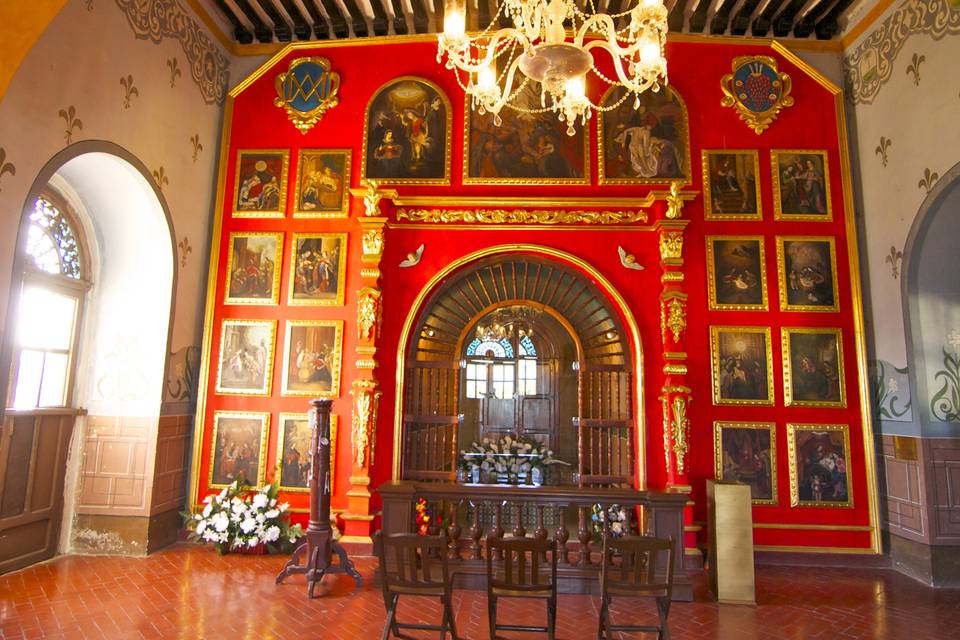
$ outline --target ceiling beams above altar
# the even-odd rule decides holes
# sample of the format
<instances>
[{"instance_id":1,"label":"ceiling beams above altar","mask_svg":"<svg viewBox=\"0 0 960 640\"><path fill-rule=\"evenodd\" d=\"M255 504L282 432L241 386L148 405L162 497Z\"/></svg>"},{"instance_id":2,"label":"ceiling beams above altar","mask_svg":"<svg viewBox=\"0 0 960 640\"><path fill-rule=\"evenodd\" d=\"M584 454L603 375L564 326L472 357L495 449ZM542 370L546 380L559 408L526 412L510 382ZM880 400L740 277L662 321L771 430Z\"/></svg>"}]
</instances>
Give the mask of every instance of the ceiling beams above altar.
<instances>
[{"instance_id":1,"label":"ceiling beams above altar","mask_svg":"<svg viewBox=\"0 0 960 640\"><path fill-rule=\"evenodd\" d=\"M199 0L201 4L225 26L229 25L232 39L241 44L356 38L375 36L436 33L443 28L443 0ZM863 6L873 0L667 0L670 30L674 33L760 37L834 39L853 12L862 14ZM482 29L497 12L496 0L468 0L468 29ZM598 0L599 10L616 15L630 6L633 0ZM590 0L577 0L582 5Z\"/></svg>"}]
</instances>

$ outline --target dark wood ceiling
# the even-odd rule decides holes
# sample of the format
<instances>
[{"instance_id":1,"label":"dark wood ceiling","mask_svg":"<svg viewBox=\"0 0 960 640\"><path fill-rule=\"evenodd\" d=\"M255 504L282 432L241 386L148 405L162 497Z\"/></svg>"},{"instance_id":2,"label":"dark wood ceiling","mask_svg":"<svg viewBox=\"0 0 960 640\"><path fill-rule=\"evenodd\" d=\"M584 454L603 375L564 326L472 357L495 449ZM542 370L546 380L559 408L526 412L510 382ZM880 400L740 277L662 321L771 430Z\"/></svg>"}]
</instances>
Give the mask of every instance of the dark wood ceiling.
<instances>
[{"instance_id":1,"label":"dark wood ceiling","mask_svg":"<svg viewBox=\"0 0 960 640\"><path fill-rule=\"evenodd\" d=\"M320 40L375 36L434 33L442 29L444 0L203 0L214 11L231 25L233 38L240 44L286 42L301 40ZM666 0L669 13L669 26L672 33L830 40L838 36L842 20L856 0ZM468 0L468 28L484 27L496 13L496 0ZM601 11L614 14L629 8L634 0L594 0ZM582 7L586 0L576 0Z\"/></svg>"}]
</instances>

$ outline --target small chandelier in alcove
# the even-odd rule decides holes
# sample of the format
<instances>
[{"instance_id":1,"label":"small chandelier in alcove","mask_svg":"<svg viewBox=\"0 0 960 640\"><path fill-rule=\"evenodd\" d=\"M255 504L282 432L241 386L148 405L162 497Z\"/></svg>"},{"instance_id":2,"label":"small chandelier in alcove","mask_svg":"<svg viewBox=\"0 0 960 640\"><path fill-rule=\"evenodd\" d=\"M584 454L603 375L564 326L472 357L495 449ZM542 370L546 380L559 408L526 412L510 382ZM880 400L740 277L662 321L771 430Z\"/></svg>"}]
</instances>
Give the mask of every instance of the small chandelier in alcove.
<instances>
[{"instance_id":1,"label":"small chandelier in alcove","mask_svg":"<svg viewBox=\"0 0 960 640\"><path fill-rule=\"evenodd\" d=\"M610 110L633 96L635 108L639 105L639 94L649 89L655 91L667 83L666 60L664 54L668 12L662 0L636 0L632 9L613 15L597 12L593 0L587 0L582 10L575 0L500 0L497 13L486 28L475 34L467 34L464 0L447 0L444 16L444 32L439 36L437 60L439 64L446 55L446 67L453 70L460 85L471 98L471 107L480 114L493 113L495 124L500 125L500 111L505 107L526 113L555 112L567 126L567 134L574 135L577 118L585 125L594 110ZM627 88L622 99L614 105L603 107L593 104L586 94L586 75L591 72L606 83ZM540 82L542 108L532 110L517 103L516 99L530 81ZM605 50L612 60L615 78L610 78L596 68L593 50ZM501 17L513 24L509 27L498 28ZM567 24L573 29L572 41L567 40Z\"/></svg>"},{"instance_id":2,"label":"small chandelier in alcove","mask_svg":"<svg viewBox=\"0 0 960 640\"><path fill-rule=\"evenodd\" d=\"M528 338L534 336L534 325L541 312L536 309L525 306L512 306L499 309L488 315L476 325L475 336L482 341L512 340L515 335L519 339Z\"/></svg>"}]
</instances>

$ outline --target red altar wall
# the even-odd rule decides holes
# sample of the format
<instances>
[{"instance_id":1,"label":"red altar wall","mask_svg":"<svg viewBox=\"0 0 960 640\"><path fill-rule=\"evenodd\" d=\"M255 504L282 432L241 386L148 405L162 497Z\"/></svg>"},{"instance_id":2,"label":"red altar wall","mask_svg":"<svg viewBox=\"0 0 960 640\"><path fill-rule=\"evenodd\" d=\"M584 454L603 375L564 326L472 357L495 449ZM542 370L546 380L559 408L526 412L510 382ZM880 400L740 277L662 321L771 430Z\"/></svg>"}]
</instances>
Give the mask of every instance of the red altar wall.
<instances>
[{"instance_id":1,"label":"red altar wall","mask_svg":"<svg viewBox=\"0 0 960 640\"><path fill-rule=\"evenodd\" d=\"M867 456L869 432L861 417L863 361L858 352L859 291L852 290L848 245L846 159L842 155L836 96L787 55L765 43L744 45L719 42L671 41L667 48L671 84L685 100L689 116L692 181L683 191L702 191L701 149L758 149L763 221L704 221L702 195L685 204L682 216L686 221L682 291L688 294L687 383L692 389L689 483L692 487L691 523L706 520L705 480L714 477L713 421L718 420L776 422L777 506L754 506L755 542L761 546L868 552L876 546L872 466ZM462 186L464 96L451 73L436 63L436 42L401 39L374 39L359 46L333 43L288 48L234 91L226 112L210 276L191 497L198 503L206 494L214 410L270 411L271 422L266 461L269 478L277 460L278 413L307 410L306 398L280 397L284 319L339 319L345 322L340 392L332 410L340 417L334 507L346 508L351 471L349 384L359 374L355 364L357 290L361 287L360 230L363 202L355 198L349 219L305 220L291 217L298 149L352 148L352 187L360 187L362 132L367 103L381 85L401 75L415 75L434 82L447 93L452 105L451 187L397 185L400 195L564 197L640 197L663 186L598 186L596 118L589 123L592 180L590 186ZM386 247L381 265L384 313L375 374L382 389L370 488L392 477L396 365L402 325L417 294L437 271L468 253L493 245L527 243L563 250L594 266L622 294L638 324L643 353L646 485L652 489L666 486L659 396L664 382L658 298L661 291L658 236L653 230L612 231L596 225L582 230L552 230L544 228L453 230L438 225L431 229L394 227L385 230ZM790 507L786 427L787 422L850 424L853 508ZM841 409L784 407L780 348L780 326L840 327L843 337L847 408ZM710 325L747 325L772 328L775 406L712 406L709 331ZM779 312L775 240L776 235L831 235L836 238L840 313ZM704 235L764 235L769 311L708 311ZM278 319L272 390L270 397L219 396L214 389L221 323L224 318ZM345 305L338 307L287 307L292 233L300 230L349 233ZM228 233L242 230L285 232L279 306L223 306ZM774 221L770 149L822 149L828 151L833 222ZM721 107L720 77L730 72L734 56L771 54L792 78L795 105L782 111L770 128L758 136L741 121L734 109ZM239 219L231 216L237 149L290 149L287 215L284 219ZM274 104L276 75L286 71L291 59L313 55L326 57L341 77L339 101L310 132L302 136ZM621 244L647 268L641 272L621 267L616 248ZM422 243L426 246L420 265L399 270L398 262ZM295 508L307 507L304 493L286 496ZM587 91L596 102L603 87L593 83ZM382 213L393 220L393 206L385 202Z\"/></svg>"}]
</instances>

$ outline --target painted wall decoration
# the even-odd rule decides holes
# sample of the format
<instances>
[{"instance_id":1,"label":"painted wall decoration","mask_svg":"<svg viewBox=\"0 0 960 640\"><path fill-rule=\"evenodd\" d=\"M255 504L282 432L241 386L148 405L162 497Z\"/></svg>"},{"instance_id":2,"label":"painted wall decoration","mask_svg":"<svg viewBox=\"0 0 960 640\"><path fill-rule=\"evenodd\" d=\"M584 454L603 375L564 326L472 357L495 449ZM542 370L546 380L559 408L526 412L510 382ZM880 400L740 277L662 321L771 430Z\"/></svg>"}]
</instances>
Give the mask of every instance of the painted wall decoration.
<instances>
[{"instance_id":1,"label":"painted wall decoration","mask_svg":"<svg viewBox=\"0 0 960 640\"><path fill-rule=\"evenodd\" d=\"M292 60L287 71L278 75L275 82L277 95L274 101L275 105L285 110L289 119L302 134L306 134L323 116L327 110L336 106L339 102L338 94L340 83L340 75L332 70L328 59L318 57L309 57Z\"/></svg>"},{"instance_id":2,"label":"painted wall decoration","mask_svg":"<svg viewBox=\"0 0 960 640\"><path fill-rule=\"evenodd\" d=\"M688 118L685 104L677 91L670 85L657 92L648 91L641 94L636 109L632 99L625 99L626 91L623 87L611 87L601 101L601 106L612 110L598 113L599 179L601 184L636 184L667 183L677 181L690 182L690 158Z\"/></svg>"},{"instance_id":3,"label":"painted wall decoration","mask_svg":"<svg viewBox=\"0 0 960 640\"><path fill-rule=\"evenodd\" d=\"M896 422L913 422L912 402L907 367L897 367L891 363L883 360L875 360L870 363L871 383L871 395L874 416L880 420Z\"/></svg>"},{"instance_id":4,"label":"painted wall decoration","mask_svg":"<svg viewBox=\"0 0 960 640\"><path fill-rule=\"evenodd\" d=\"M218 360L216 392L221 394L270 395L273 366L273 356L275 348L276 326L275 321L243 320L224 320L221 329L221 337Z\"/></svg>"},{"instance_id":5,"label":"painted wall decoration","mask_svg":"<svg viewBox=\"0 0 960 640\"><path fill-rule=\"evenodd\" d=\"M216 412L214 417L212 463L210 467L209 483L211 487L222 488L241 478L250 484L259 486L263 482L265 469L265 457L270 418L270 413L248 412L224 412Z\"/></svg>"},{"instance_id":6,"label":"painted wall decoration","mask_svg":"<svg viewBox=\"0 0 960 640\"><path fill-rule=\"evenodd\" d=\"M849 426L833 424L791 424L787 425L791 502L791 506L810 507L852 507L852 476L850 466Z\"/></svg>"},{"instance_id":7,"label":"painted wall decoration","mask_svg":"<svg viewBox=\"0 0 960 640\"><path fill-rule=\"evenodd\" d=\"M234 217L284 217L286 206L286 194L288 173L289 151L272 149L270 150L242 150L237 153L234 208L233 213Z\"/></svg>"},{"instance_id":8,"label":"painted wall decoration","mask_svg":"<svg viewBox=\"0 0 960 640\"><path fill-rule=\"evenodd\" d=\"M714 424L714 456L716 467L716 479L739 482L750 485L753 505L777 505L777 493L776 454L776 424L769 423L724 422L717 420Z\"/></svg>"},{"instance_id":9,"label":"painted wall decoration","mask_svg":"<svg viewBox=\"0 0 960 640\"><path fill-rule=\"evenodd\" d=\"M298 157L295 183L294 217L311 218L346 217L349 206L349 187L351 171L351 151L347 149L336 150L302 149Z\"/></svg>"},{"instance_id":10,"label":"painted wall decoration","mask_svg":"<svg viewBox=\"0 0 960 640\"><path fill-rule=\"evenodd\" d=\"M308 413L280 413L278 431L277 456L280 461L280 490L295 493L309 493L310 449L311 430ZM330 424L331 494L335 491L336 461L338 425L338 416L330 415Z\"/></svg>"},{"instance_id":11,"label":"painted wall decoration","mask_svg":"<svg viewBox=\"0 0 960 640\"><path fill-rule=\"evenodd\" d=\"M389 183L449 184L451 109L447 96L436 84L422 78L402 77L390 81L373 95L367 108L363 140L363 178Z\"/></svg>"},{"instance_id":12,"label":"painted wall decoration","mask_svg":"<svg viewBox=\"0 0 960 640\"><path fill-rule=\"evenodd\" d=\"M710 309L721 310L768 310L766 286L764 240L763 236L707 236L707 268L708 304Z\"/></svg>"},{"instance_id":13,"label":"painted wall decoration","mask_svg":"<svg viewBox=\"0 0 960 640\"><path fill-rule=\"evenodd\" d=\"M786 220L811 220L828 221L832 219L832 209L828 177L829 171L826 151L798 150L772 150L771 155L775 218Z\"/></svg>"},{"instance_id":14,"label":"painted wall decoration","mask_svg":"<svg viewBox=\"0 0 960 640\"><path fill-rule=\"evenodd\" d=\"M285 353L283 361L283 378L282 395L335 398L339 395L343 329L343 321L299 320L291 320L286 323Z\"/></svg>"},{"instance_id":15,"label":"painted wall decoration","mask_svg":"<svg viewBox=\"0 0 960 640\"><path fill-rule=\"evenodd\" d=\"M832 237L803 236L778 236L776 240L777 246L778 286L781 311L838 311L839 307L835 242Z\"/></svg>"},{"instance_id":16,"label":"painted wall decoration","mask_svg":"<svg viewBox=\"0 0 960 640\"><path fill-rule=\"evenodd\" d=\"M715 326L710 328L711 336L711 366L714 404L749 405L770 405L774 403L771 336L769 327L754 327Z\"/></svg>"},{"instance_id":17,"label":"painted wall decoration","mask_svg":"<svg viewBox=\"0 0 960 640\"><path fill-rule=\"evenodd\" d=\"M236 232L230 234L228 244L227 274L229 279L226 287L225 304L277 304L279 297L279 289L283 243L283 233L275 232Z\"/></svg>"},{"instance_id":18,"label":"painted wall decoration","mask_svg":"<svg viewBox=\"0 0 960 640\"><path fill-rule=\"evenodd\" d=\"M957 349L960 344L960 334L954 332L952 336L955 343L949 351L946 347L942 349L943 358L942 363L933 374L936 389L930 400L930 416L942 422L960 422L960 354Z\"/></svg>"},{"instance_id":19,"label":"painted wall decoration","mask_svg":"<svg viewBox=\"0 0 960 640\"><path fill-rule=\"evenodd\" d=\"M743 220L762 220L761 193L758 179L759 171L759 159L757 150L703 150L702 155L702 173L704 196L704 217L708 220L736 219Z\"/></svg>"},{"instance_id":20,"label":"painted wall decoration","mask_svg":"<svg viewBox=\"0 0 960 640\"><path fill-rule=\"evenodd\" d=\"M565 124L560 122L552 112L539 112L541 95L539 83L529 82L520 90L515 102L521 108L532 112L522 112L507 108L500 111L499 118L489 113L481 114L465 109L463 184L585 184L590 182L588 135L582 126L571 136L567 134Z\"/></svg>"},{"instance_id":21,"label":"painted wall decoration","mask_svg":"<svg viewBox=\"0 0 960 640\"><path fill-rule=\"evenodd\" d=\"M291 246L292 256L290 262L292 266L292 274L290 278L288 305L343 305L345 290L346 248L346 234L311 234L294 234Z\"/></svg>"},{"instance_id":22,"label":"painted wall decoration","mask_svg":"<svg viewBox=\"0 0 960 640\"><path fill-rule=\"evenodd\" d=\"M776 118L783 108L793 106L794 98L791 94L793 81L787 73L779 71L776 59L769 56L742 56L734 59L732 63L732 73L723 76L721 80L721 88L724 94L721 105L735 109L743 121L758 135L762 134Z\"/></svg>"},{"instance_id":23,"label":"painted wall decoration","mask_svg":"<svg viewBox=\"0 0 960 640\"><path fill-rule=\"evenodd\" d=\"M782 353L784 372L784 402L786 406L846 407L842 338L840 329L808 328L793 328L783 327L782 332Z\"/></svg>"}]
</instances>

